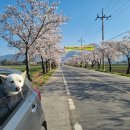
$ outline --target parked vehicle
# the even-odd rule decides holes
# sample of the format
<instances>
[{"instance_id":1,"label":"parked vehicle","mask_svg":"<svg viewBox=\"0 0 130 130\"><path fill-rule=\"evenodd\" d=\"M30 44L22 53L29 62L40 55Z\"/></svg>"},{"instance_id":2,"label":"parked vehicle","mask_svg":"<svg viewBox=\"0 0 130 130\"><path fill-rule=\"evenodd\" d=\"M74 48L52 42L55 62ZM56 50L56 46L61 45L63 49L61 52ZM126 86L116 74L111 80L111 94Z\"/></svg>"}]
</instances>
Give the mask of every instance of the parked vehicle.
<instances>
[{"instance_id":1,"label":"parked vehicle","mask_svg":"<svg viewBox=\"0 0 130 130\"><path fill-rule=\"evenodd\" d=\"M24 84L22 92L23 92L23 96L22 98L21 94L17 94L14 98L13 96L13 101L16 103L14 109L9 111L8 108L0 106L0 130L47 130L47 126L44 113L42 107L41 102L41 98L40 91L37 89L33 89L31 82L26 78L25 80L25 84ZM0 74L5 74L7 75L13 73L21 74L21 72L16 70L10 69L0 69ZM1 84L1 80L0 78L0 82Z\"/></svg>"}]
</instances>

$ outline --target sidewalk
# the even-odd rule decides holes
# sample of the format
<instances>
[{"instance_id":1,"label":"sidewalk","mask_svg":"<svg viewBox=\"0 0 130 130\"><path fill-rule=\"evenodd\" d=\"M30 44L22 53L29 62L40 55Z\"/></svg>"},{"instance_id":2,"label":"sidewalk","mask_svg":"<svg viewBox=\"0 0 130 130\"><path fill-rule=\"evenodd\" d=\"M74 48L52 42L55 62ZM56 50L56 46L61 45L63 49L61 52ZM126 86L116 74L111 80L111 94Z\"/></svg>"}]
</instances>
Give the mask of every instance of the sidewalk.
<instances>
[{"instance_id":1,"label":"sidewalk","mask_svg":"<svg viewBox=\"0 0 130 130\"><path fill-rule=\"evenodd\" d=\"M48 130L71 130L69 114L69 108L66 93L65 91L62 77L61 72L62 71L58 70L57 71L49 80L46 85L45 84L41 90L42 98L42 99L44 110L45 113L48 126Z\"/></svg>"}]
</instances>

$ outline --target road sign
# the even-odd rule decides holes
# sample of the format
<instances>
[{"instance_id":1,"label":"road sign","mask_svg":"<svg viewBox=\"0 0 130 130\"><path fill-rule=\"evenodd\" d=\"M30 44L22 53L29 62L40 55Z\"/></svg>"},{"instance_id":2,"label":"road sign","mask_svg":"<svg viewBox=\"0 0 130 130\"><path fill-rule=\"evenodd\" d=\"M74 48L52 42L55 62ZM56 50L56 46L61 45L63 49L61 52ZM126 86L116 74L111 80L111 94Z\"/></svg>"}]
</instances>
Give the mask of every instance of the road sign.
<instances>
[{"instance_id":1,"label":"road sign","mask_svg":"<svg viewBox=\"0 0 130 130\"><path fill-rule=\"evenodd\" d=\"M89 45L85 45L87 46L70 46L64 47L65 51L69 51L80 50L78 51L82 50L86 50L91 51L95 50L95 46Z\"/></svg>"}]
</instances>

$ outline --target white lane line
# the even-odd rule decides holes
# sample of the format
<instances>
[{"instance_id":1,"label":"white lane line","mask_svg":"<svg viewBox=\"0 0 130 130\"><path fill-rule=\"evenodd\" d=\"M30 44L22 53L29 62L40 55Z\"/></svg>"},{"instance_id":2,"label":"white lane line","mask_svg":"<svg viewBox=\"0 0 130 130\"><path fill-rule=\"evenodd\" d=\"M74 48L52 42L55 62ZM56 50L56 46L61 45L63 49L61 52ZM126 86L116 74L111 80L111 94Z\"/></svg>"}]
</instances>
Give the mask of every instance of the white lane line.
<instances>
[{"instance_id":1,"label":"white lane line","mask_svg":"<svg viewBox=\"0 0 130 130\"><path fill-rule=\"evenodd\" d=\"M69 91L68 87L65 88L67 95L70 95L70 91Z\"/></svg>"},{"instance_id":2,"label":"white lane line","mask_svg":"<svg viewBox=\"0 0 130 130\"><path fill-rule=\"evenodd\" d=\"M62 70L61 70L64 83L66 92L69 97L70 93L67 83L67 81L66 81ZM70 110L74 110L75 108L75 106L73 100L69 98L68 100L69 104ZM83 130L81 125L77 122L74 124L74 129L77 130Z\"/></svg>"},{"instance_id":3,"label":"white lane line","mask_svg":"<svg viewBox=\"0 0 130 130\"><path fill-rule=\"evenodd\" d=\"M72 99L68 99L70 109L73 110L75 109L75 107L74 103Z\"/></svg>"},{"instance_id":4,"label":"white lane line","mask_svg":"<svg viewBox=\"0 0 130 130\"><path fill-rule=\"evenodd\" d=\"M61 71L63 79L64 85L67 86L67 80L66 82L62 69Z\"/></svg>"},{"instance_id":5,"label":"white lane line","mask_svg":"<svg viewBox=\"0 0 130 130\"><path fill-rule=\"evenodd\" d=\"M64 85L67 86L67 81L66 83L65 77L64 79L63 77L64 83ZM64 75L62 76L64 77Z\"/></svg>"},{"instance_id":6,"label":"white lane line","mask_svg":"<svg viewBox=\"0 0 130 130\"><path fill-rule=\"evenodd\" d=\"M65 88L67 95L70 95L70 93L69 89L67 85L67 81L66 81L62 70L61 70L64 83L65 87ZM75 107L74 103L72 99L68 99L70 109L73 110L75 109Z\"/></svg>"},{"instance_id":7,"label":"white lane line","mask_svg":"<svg viewBox=\"0 0 130 130\"><path fill-rule=\"evenodd\" d=\"M81 125L77 122L74 124L74 129L77 130L83 130Z\"/></svg>"},{"instance_id":8,"label":"white lane line","mask_svg":"<svg viewBox=\"0 0 130 130\"><path fill-rule=\"evenodd\" d=\"M65 88L67 95L70 95L70 92L68 87L67 82L65 78L62 70L61 71L62 75L64 84L65 86Z\"/></svg>"}]
</instances>

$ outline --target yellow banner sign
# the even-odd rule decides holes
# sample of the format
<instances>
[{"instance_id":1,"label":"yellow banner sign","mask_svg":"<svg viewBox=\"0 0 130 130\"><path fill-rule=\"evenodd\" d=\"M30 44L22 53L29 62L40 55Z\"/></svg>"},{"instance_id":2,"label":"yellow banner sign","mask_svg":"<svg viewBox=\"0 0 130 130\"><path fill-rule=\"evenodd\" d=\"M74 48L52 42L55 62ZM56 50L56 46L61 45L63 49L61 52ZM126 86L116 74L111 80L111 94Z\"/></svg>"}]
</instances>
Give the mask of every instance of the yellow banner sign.
<instances>
[{"instance_id":1,"label":"yellow banner sign","mask_svg":"<svg viewBox=\"0 0 130 130\"><path fill-rule=\"evenodd\" d=\"M87 45L89 46L80 46L82 47L76 46L72 46L64 47L66 51L70 51L79 50L86 50L91 51L95 50L95 47L93 46Z\"/></svg>"}]
</instances>

